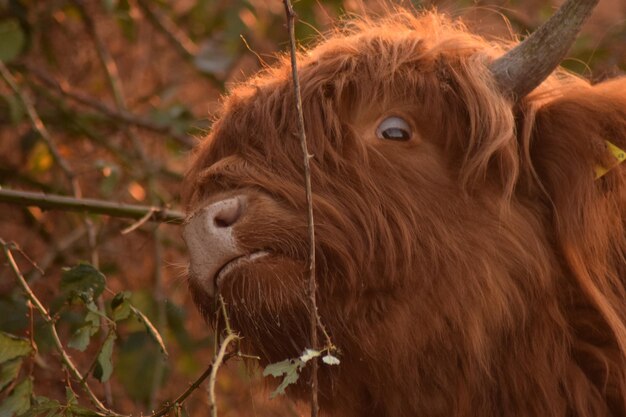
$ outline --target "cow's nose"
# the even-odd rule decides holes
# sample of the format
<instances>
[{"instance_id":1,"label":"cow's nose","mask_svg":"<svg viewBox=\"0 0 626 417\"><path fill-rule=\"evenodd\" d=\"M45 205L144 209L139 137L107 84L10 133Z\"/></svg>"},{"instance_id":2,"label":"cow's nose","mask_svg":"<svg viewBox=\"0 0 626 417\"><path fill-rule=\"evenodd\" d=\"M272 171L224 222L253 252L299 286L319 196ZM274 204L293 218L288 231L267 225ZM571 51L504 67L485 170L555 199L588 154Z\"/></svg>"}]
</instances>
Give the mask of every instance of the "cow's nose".
<instances>
[{"instance_id":1,"label":"cow's nose","mask_svg":"<svg viewBox=\"0 0 626 417\"><path fill-rule=\"evenodd\" d=\"M212 220L213 226L217 229L223 229L232 227L240 218L242 214L244 204L241 197L234 197L228 199L216 202L206 208L206 215Z\"/></svg>"},{"instance_id":2,"label":"cow's nose","mask_svg":"<svg viewBox=\"0 0 626 417\"><path fill-rule=\"evenodd\" d=\"M233 231L234 227L244 214L246 206L246 200L244 196L236 196L215 202L198 210L189 220L184 227L183 236L190 253L190 271L191 279L197 280L210 296L215 292L215 276L222 267L231 260L241 255L242 251L238 246Z\"/></svg>"}]
</instances>

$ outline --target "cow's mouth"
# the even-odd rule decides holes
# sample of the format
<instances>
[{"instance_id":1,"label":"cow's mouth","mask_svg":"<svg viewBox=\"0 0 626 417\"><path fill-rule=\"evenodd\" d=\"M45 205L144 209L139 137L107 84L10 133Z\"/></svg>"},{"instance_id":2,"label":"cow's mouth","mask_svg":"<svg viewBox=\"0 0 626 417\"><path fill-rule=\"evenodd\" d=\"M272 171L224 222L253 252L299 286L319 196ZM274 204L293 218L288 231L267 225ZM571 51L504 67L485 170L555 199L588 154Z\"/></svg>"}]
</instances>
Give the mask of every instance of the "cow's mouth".
<instances>
[{"instance_id":1,"label":"cow's mouth","mask_svg":"<svg viewBox=\"0 0 626 417\"><path fill-rule=\"evenodd\" d=\"M215 289L219 289L222 283L232 271L243 265L248 264L269 255L269 252L265 251L259 251L247 254L236 257L230 260L221 267L220 268L215 275L214 280Z\"/></svg>"}]
</instances>

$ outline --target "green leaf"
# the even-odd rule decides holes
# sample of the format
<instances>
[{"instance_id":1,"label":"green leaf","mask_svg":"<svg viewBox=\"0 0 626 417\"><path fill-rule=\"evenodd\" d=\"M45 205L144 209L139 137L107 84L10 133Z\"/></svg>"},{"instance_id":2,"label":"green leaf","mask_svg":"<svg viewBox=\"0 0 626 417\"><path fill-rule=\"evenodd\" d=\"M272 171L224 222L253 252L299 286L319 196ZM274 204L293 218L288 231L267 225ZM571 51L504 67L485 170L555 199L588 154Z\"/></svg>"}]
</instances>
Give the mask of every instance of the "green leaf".
<instances>
[{"instance_id":1,"label":"green leaf","mask_svg":"<svg viewBox=\"0 0 626 417\"><path fill-rule=\"evenodd\" d=\"M28 310L26 306L26 301L23 295L20 291L13 290L12 293L0 296L0 331L3 331L11 333L19 333L29 326L28 319L27 320Z\"/></svg>"},{"instance_id":2,"label":"green leaf","mask_svg":"<svg viewBox=\"0 0 626 417\"><path fill-rule=\"evenodd\" d=\"M159 376L155 374L155 362L163 359L162 355L159 350L153 342L150 336L146 333L141 325L143 329L128 334L122 339L118 345L116 360L116 380L120 382L123 387L126 397L133 401L148 404L150 400L152 388L155 378ZM197 366L193 371L197 371Z\"/></svg>"},{"instance_id":3,"label":"green leaf","mask_svg":"<svg viewBox=\"0 0 626 417\"><path fill-rule=\"evenodd\" d=\"M102 2L103 6L106 11L106 12L111 13L115 10L117 1L113 0L102 0Z\"/></svg>"},{"instance_id":4,"label":"green leaf","mask_svg":"<svg viewBox=\"0 0 626 417\"><path fill-rule=\"evenodd\" d=\"M25 111L23 106L17 95L1 95L0 98L2 102L0 102L0 110L1 108L3 113L0 119L4 122L11 122L14 126L17 125L23 121L25 115Z\"/></svg>"},{"instance_id":5,"label":"green leaf","mask_svg":"<svg viewBox=\"0 0 626 417\"><path fill-rule=\"evenodd\" d=\"M17 19L9 18L0 21L0 60L7 62L12 60L18 56L23 50L25 43L25 37Z\"/></svg>"},{"instance_id":6,"label":"green leaf","mask_svg":"<svg viewBox=\"0 0 626 417\"><path fill-rule=\"evenodd\" d=\"M145 326L148 333L151 337L158 345L164 355L168 357L168 353L164 343L162 337L156 328L146 316L139 310L133 306L130 307L132 311L139 320L143 322Z\"/></svg>"},{"instance_id":7,"label":"green leaf","mask_svg":"<svg viewBox=\"0 0 626 417\"><path fill-rule=\"evenodd\" d=\"M86 263L82 263L74 267L65 270L61 279L61 290L69 297L79 297L86 303L98 297L104 290L106 282L106 278L102 273L92 266Z\"/></svg>"},{"instance_id":8,"label":"green leaf","mask_svg":"<svg viewBox=\"0 0 626 417\"><path fill-rule=\"evenodd\" d=\"M6 387L18 377L21 366L23 362L21 358L16 358L3 364L0 368L0 391L4 390Z\"/></svg>"},{"instance_id":9,"label":"green leaf","mask_svg":"<svg viewBox=\"0 0 626 417\"><path fill-rule=\"evenodd\" d=\"M76 393L73 391L71 387L67 386L66 387L66 403L69 405L78 405L78 401Z\"/></svg>"},{"instance_id":10,"label":"green leaf","mask_svg":"<svg viewBox=\"0 0 626 417\"><path fill-rule=\"evenodd\" d=\"M191 125L196 122L196 118L190 110L186 106L176 103L166 108L158 108L151 111L150 118L159 125L170 127L175 133L185 133L189 130Z\"/></svg>"},{"instance_id":11,"label":"green leaf","mask_svg":"<svg viewBox=\"0 0 626 417\"><path fill-rule=\"evenodd\" d=\"M131 305L129 300L130 296L130 292L126 291L116 294L111 301L111 317L115 322L119 321L124 320L128 318L131 312Z\"/></svg>"},{"instance_id":12,"label":"green leaf","mask_svg":"<svg viewBox=\"0 0 626 417\"><path fill-rule=\"evenodd\" d=\"M67 409L66 413L62 416L67 417L95 417L102 416L102 414L99 414L92 410L82 406L76 405L70 405Z\"/></svg>"},{"instance_id":13,"label":"green leaf","mask_svg":"<svg viewBox=\"0 0 626 417\"><path fill-rule=\"evenodd\" d=\"M106 382L110 377L113 371L113 366L111 358L113 353L114 343L116 339L116 335L115 332L110 332L105 341L99 354L97 358L97 363L94 369L93 374L98 380L102 382Z\"/></svg>"},{"instance_id":14,"label":"green leaf","mask_svg":"<svg viewBox=\"0 0 626 417\"><path fill-rule=\"evenodd\" d=\"M33 386L33 382L29 377L17 384L13 391L0 405L0 416L5 417L10 417L14 415L18 415L27 412L31 405L31 398Z\"/></svg>"},{"instance_id":15,"label":"green leaf","mask_svg":"<svg viewBox=\"0 0 626 417\"><path fill-rule=\"evenodd\" d=\"M81 352L85 350L89 344L92 335L89 326L82 326L75 331L70 339L68 343L68 347L81 351Z\"/></svg>"},{"instance_id":16,"label":"green leaf","mask_svg":"<svg viewBox=\"0 0 626 417\"><path fill-rule=\"evenodd\" d=\"M35 417L43 415L47 412L47 415L56 415L56 412L60 410L63 406L57 401L44 397L38 396L34 398L34 402L31 406L25 413L20 415L19 417Z\"/></svg>"},{"instance_id":17,"label":"green leaf","mask_svg":"<svg viewBox=\"0 0 626 417\"><path fill-rule=\"evenodd\" d=\"M73 334L68 343L69 347L76 349L82 352L86 349L90 342L92 336L96 334L100 328L100 318L98 314L90 309L86 314L83 323Z\"/></svg>"},{"instance_id":18,"label":"green leaf","mask_svg":"<svg viewBox=\"0 0 626 417\"><path fill-rule=\"evenodd\" d=\"M88 300L90 301L86 302L85 306L89 312L94 313L95 317L99 317L103 319L108 319L108 318L105 313L101 311L93 300ZM96 319L95 323L99 323Z\"/></svg>"},{"instance_id":19,"label":"green leaf","mask_svg":"<svg viewBox=\"0 0 626 417\"><path fill-rule=\"evenodd\" d=\"M93 335L92 331L90 326L82 326L74 332L68 343L68 347L78 350L82 352L87 348Z\"/></svg>"},{"instance_id":20,"label":"green leaf","mask_svg":"<svg viewBox=\"0 0 626 417\"><path fill-rule=\"evenodd\" d=\"M30 342L26 339L21 338L4 332L0 332L0 364L12 359L30 354L32 349Z\"/></svg>"},{"instance_id":21,"label":"green leaf","mask_svg":"<svg viewBox=\"0 0 626 417\"><path fill-rule=\"evenodd\" d=\"M191 336L187 330L187 326L186 313L185 309L169 300L166 305L166 309L167 327L169 332L176 340L181 348L186 352L193 350L197 346L195 341Z\"/></svg>"},{"instance_id":22,"label":"green leaf","mask_svg":"<svg viewBox=\"0 0 626 417\"><path fill-rule=\"evenodd\" d=\"M286 387L291 384L297 382L299 376L298 372L305 366L305 363L299 359L288 359L280 362L268 365L263 372L263 376L271 375L277 377L284 376L283 380L279 386L270 394L270 398L274 398L278 395L284 395Z\"/></svg>"},{"instance_id":23,"label":"green leaf","mask_svg":"<svg viewBox=\"0 0 626 417\"><path fill-rule=\"evenodd\" d=\"M120 27L125 38L130 41L135 41L137 37L137 24L135 16L132 12L132 10L128 0L119 0L115 6L115 17L117 22Z\"/></svg>"}]
</instances>

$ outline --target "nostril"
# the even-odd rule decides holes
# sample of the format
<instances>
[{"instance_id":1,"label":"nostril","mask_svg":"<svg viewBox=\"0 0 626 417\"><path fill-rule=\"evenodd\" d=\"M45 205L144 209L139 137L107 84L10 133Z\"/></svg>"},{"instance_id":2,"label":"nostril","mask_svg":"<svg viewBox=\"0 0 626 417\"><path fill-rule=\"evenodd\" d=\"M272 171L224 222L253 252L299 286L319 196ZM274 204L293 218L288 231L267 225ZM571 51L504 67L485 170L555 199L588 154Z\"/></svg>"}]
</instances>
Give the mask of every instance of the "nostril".
<instances>
[{"instance_id":1,"label":"nostril","mask_svg":"<svg viewBox=\"0 0 626 417\"><path fill-rule=\"evenodd\" d=\"M226 228L230 227L236 223L240 218L243 212L243 205L240 198L235 198L217 203L219 206L214 213L213 221L214 225L218 228Z\"/></svg>"}]
</instances>

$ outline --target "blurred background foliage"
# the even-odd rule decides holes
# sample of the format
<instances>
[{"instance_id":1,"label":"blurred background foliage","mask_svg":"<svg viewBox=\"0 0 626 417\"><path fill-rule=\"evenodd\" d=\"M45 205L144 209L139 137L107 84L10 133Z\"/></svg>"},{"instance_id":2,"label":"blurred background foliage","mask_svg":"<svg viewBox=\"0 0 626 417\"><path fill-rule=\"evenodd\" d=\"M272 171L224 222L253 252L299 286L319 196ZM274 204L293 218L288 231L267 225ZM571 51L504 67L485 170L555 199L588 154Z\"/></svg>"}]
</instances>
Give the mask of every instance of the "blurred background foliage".
<instances>
[{"instance_id":1,"label":"blurred background foliage","mask_svg":"<svg viewBox=\"0 0 626 417\"><path fill-rule=\"evenodd\" d=\"M10 78L0 79L0 185L4 188L47 192L180 209L178 190L191 146L209 130L222 93L273 60L277 52L287 49L284 9L280 0L0 0L0 60L6 64ZM15 241L46 274L39 272L26 257L16 252L17 263L35 292L57 318L58 332L81 370L94 370L87 379L107 405L123 413L147 413L181 393L212 359L214 337L194 309L185 285L186 256L177 226L147 223L127 235L120 232L133 222L107 217L48 211L0 204L0 239ZM626 1L603 0L563 65L596 81L625 73L626 63ZM34 332L38 352L22 351L21 367L7 359L0 366L0 409L7 414L9 399L34 395L71 403L66 387L67 374L62 368L45 323L35 313ZM442 2L404 2L405 7L436 7L467 20L470 26L490 36L507 36L506 16L517 33L530 32L550 15L558 1L538 0L479 1L449 0ZM257 372L234 360L221 372L217 387L221 416L298 416L298 407L284 398L269 401ZM358 1L301 0L293 3L300 19L296 35L302 45L310 44L342 14L358 12L365 6ZM0 331L27 338L30 326L27 302L4 258L0 264ZM63 290L65 268L74 266L87 261L106 276L106 290L99 296L76 301ZM115 337L111 342L111 369L105 362L94 365L110 333L92 310L114 317ZM135 315L118 313L123 302L141 311L160 333L170 354L166 360L155 337ZM189 415L208 414L207 396L201 389L185 405ZM24 100L31 104L45 128L44 135L29 116ZM381 9L380 1L365 2L371 9ZM102 384L102 372L110 372L112 377ZM77 404L88 404L82 395ZM7 341L22 349L21 342Z\"/></svg>"}]
</instances>

